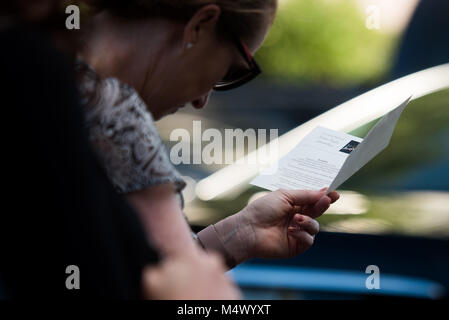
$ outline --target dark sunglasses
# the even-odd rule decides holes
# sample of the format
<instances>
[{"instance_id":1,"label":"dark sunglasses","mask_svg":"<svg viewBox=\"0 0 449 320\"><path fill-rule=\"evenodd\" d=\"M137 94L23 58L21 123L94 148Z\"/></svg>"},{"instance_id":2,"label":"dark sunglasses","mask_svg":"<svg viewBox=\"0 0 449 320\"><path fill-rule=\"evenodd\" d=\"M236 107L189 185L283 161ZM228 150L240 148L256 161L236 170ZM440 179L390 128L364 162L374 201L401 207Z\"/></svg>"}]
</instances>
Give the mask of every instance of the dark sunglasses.
<instances>
[{"instance_id":1,"label":"dark sunglasses","mask_svg":"<svg viewBox=\"0 0 449 320\"><path fill-rule=\"evenodd\" d=\"M213 89L216 91L224 91L236 88L250 81L262 72L260 68L252 56L249 50L245 44L237 37L233 37L235 43L240 53L245 60L248 64L248 68L241 68L231 67L225 77L216 84Z\"/></svg>"}]
</instances>

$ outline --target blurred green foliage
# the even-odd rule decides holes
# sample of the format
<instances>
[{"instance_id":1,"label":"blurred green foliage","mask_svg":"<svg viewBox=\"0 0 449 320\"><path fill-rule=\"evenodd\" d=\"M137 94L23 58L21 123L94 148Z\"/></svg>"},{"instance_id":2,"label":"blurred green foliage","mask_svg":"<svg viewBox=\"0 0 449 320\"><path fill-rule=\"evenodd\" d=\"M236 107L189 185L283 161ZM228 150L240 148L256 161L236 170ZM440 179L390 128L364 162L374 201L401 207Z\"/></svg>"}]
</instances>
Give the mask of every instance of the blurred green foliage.
<instances>
[{"instance_id":1,"label":"blurred green foliage","mask_svg":"<svg viewBox=\"0 0 449 320\"><path fill-rule=\"evenodd\" d=\"M388 70L390 66L395 45L396 35L388 34L366 28L364 14L353 0L285 0L280 4L277 17L265 43L256 55L265 73L268 77L309 84L325 84L333 86L348 86L379 81Z\"/></svg>"}]
</instances>

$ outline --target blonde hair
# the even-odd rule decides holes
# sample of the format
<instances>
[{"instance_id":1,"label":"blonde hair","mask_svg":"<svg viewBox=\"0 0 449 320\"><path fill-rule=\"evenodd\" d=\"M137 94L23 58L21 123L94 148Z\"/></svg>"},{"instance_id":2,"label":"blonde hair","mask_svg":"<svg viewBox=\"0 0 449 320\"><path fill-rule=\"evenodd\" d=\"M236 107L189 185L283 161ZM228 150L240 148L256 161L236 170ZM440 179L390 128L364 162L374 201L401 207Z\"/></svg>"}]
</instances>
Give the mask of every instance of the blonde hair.
<instances>
[{"instance_id":1,"label":"blonde hair","mask_svg":"<svg viewBox=\"0 0 449 320\"><path fill-rule=\"evenodd\" d=\"M187 21L200 8L209 4L217 4L222 10L218 26L218 31L224 35L230 31L235 34L244 39L252 38L267 22L272 24L277 8L277 0L101 0L96 2L96 8L99 10L108 10L118 16L131 19L136 19L154 17L162 17L179 20Z\"/></svg>"}]
</instances>

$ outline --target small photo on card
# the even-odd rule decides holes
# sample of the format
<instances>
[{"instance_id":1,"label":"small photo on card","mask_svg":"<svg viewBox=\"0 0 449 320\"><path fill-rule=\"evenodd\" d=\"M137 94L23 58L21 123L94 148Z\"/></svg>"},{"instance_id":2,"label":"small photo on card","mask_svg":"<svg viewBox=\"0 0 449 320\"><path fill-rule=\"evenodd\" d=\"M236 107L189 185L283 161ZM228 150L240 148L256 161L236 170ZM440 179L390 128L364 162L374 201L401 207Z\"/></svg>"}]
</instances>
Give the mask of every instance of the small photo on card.
<instances>
[{"instance_id":1,"label":"small photo on card","mask_svg":"<svg viewBox=\"0 0 449 320\"><path fill-rule=\"evenodd\" d=\"M358 146L360 142L359 142L352 140L341 149L338 151L349 154Z\"/></svg>"}]
</instances>

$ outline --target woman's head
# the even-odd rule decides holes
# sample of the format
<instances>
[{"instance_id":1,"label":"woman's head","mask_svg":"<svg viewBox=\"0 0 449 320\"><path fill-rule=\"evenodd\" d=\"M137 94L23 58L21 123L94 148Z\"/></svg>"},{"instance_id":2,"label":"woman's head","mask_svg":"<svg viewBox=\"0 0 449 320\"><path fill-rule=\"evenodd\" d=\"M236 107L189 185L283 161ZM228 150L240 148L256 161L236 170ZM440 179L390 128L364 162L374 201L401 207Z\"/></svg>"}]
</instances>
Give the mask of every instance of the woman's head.
<instances>
[{"instance_id":1,"label":"woman's head","mask_svg":"<svg viewBox=\"0 0 449 320\"><path fill-rule=\"evenodd\" d=\"M106 0L97 4L101 11L93 25L95 30L104 30L100 32L92 32L101 35L88 40L87 58L99 72L109 76L116 76L134 86L148 105L156 119L173 112L190 101L196 109L205 106L210 91L219 81L226 77L232 79L246 73L252 67L242 48L247 47L252 55L260 47L273 21L277 5L277 0ZM101 41L102 45L94 44Z\"/></svg>"}]
</instances>

